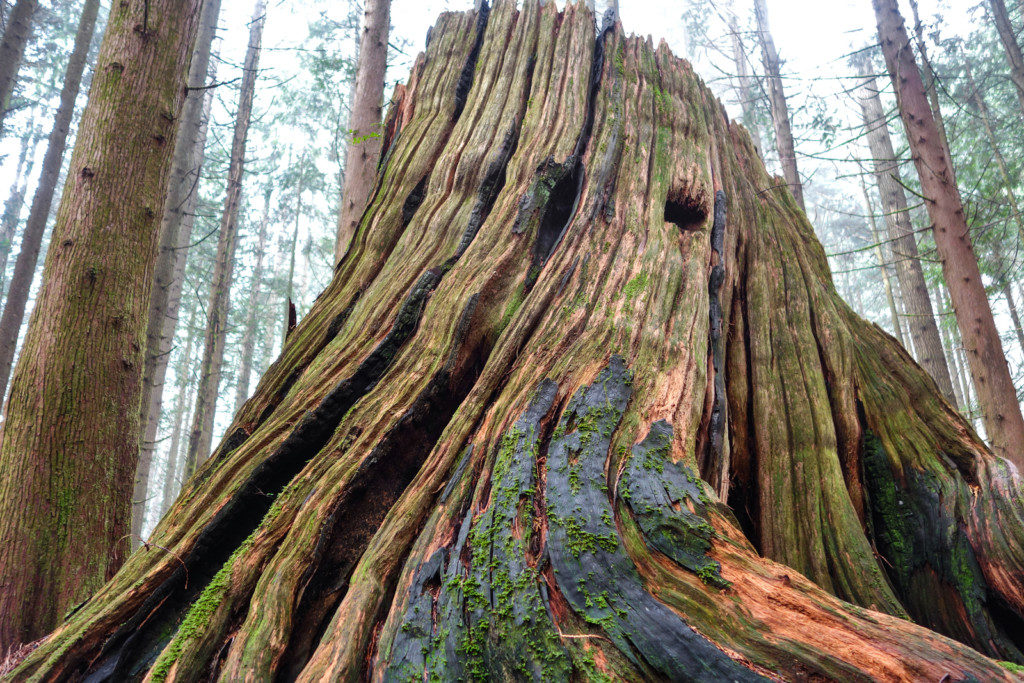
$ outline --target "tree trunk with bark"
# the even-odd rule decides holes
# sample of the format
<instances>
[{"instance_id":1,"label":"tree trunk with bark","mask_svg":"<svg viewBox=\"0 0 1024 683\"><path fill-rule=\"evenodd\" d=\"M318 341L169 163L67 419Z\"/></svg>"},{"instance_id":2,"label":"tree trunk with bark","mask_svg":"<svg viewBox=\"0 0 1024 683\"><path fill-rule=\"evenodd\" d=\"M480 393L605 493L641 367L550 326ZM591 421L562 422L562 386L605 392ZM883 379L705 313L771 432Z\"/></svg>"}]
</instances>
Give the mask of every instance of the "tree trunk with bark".
<instances>
[{"instance_id":1,"label":"tree trunk with bark","mask_svg":"<svg viewBox=\"0 0 1024 683\"><path fill-rule=\"evenodd\" d=\"M733 60L735 65L737 78L737 92L743 116L743 123L750 134L756 150L762 155L762 145L755 105L759 98L755 76L750 73L750 67L740 31L737 17L730 6L729 13L729 28L732 45Z\"/></svg>"},{"instance_id":2,"label":"tree trunk with bark","mask_svg":"<svg viewBox=\"0 0 1024 683\"><path fill-rule=\"evenodd\" d=\"M36 273L38 259L63 161L68 136L98 14L99 0L86 0L79 23L72 52L70 56L58 105L29 214L23 232L19 250L0 321L0 397L5 396L32 283Z\"/></svg>"},{"instance_id":3,"label":"tree trunk with bark","mask_svg":"<svg viewBox=\"0 0 1024 683\"><path fill-rule=\"evenodd\" d=\"M963 340L988 439L996 453L1024 467L1024 421L972 245L959 191L955 182L948 148L941 141L896 0L873 0L881 46L897 97L899 109L921 185L944 275Z\"/></svg>"},{"instance_id":4,"label":"tree trunk with bark","mask_svg":"<svg viewBox=\"0 0 1024 683\"><path fill-rule=\"evenodd\" d=\"M1016 33L1010 21L1006 6L1003 0L989 0L994 23L1005 51L1010 70L1010 77L1015 86L1019 104L1024 116L1024 55L1017 40Z\"/></svg>"},{"instance_id":5,"label":"tree trunk with bark","mask_svg":"<svg viewBox=\"0 0 1024 683\"><path fill-rule=\"evenodd\" d=\"M23 138L10 194L4 204L3 214L0 218L0 290L6 290L6 267L13 247L14 237L18 227L27 191L27 186L34 168L36 148L40 138L37 127L33 126L31 132Z\"/></svg>"},{"instance_id":6,"label":"tree trunk with bark","mask_svg":"<svg viewBox=\"0 0 1024 683\"><path fill-rule=\"evenodd\" d=\"M113 575L127 555L132 481L138 455L139 407L147 303L156 251L160 209L167 182L170 158L198 16L197 0L149 0L149 4L114 4L110 14L87 105L83 113L42 276L42 283L13 379L0 438L0 614L0 649L39 637Z\"/></svg>"},{"instance_id":7,"label":"tree trunk with bark","mask_svg":"<svg viewBox=\"0 0 1024 683\"><path fill-rule=\"evenodd\" d=\"M234 412L237 413L249 396L249 389L256 338L257 311L262 284L264 255L266 243L267 229L269 224L271 189L266 189L264 196L264 209L260 224L257 245L255 255L256 259L250 284L243 335L241 355L238 376L236 382L236 392Z\"/></svg>"},{"instance_id":8,"label":"tree trunk with bark","mask_svg":"<svg viewBox=\"0 0 1024 683\"><path fill-rule=\"evenodd\" d=\"M304 190L305 175L302 170L297 181L296 194L296 202L293 234L289 252L289 264L287 273L283 312L283 340L287 340L288 335L295 326L295 306L293 300L293 289L297 248L299 236L300 224L303 208L302 194ZM299 167L304 169L305 161L304 155Z\"/></svg>"},{"instance_id":9,"label":"tree trunk with bark","mask_svg":"<svg viewBox=\"0 0 1024 683\"><path fill-rule=\"evenodd\" d=\"M860 182L866 210L868 215L871 234L874 245L873 249L878 264L895 337L906 349L906 343L902 328L887 264L888 260L885 251L882 246L883 242L879 232L873 206L871 202L866 183L861 175Z\"/></svg>"},{"instance_id":10,"label":"tree trunk with bark","mask_svg":"<svg viewBox=\"0 0 1024 683\"><path fill-rule=\"evenodd\" d=\"M786 97L782 81L780 60L770 31L765 0L754 0L754 8L765 71L765 79L768 85L769 104L775 133L776 148L786 183L801 209L805 210L802 188L795 152L795 146Z\"/></svg>"},{"instance_id":11,"label":"tree trunk with bark","mask_svg":"<svg viewBox=\"0 0 1024 683\"><path fill-rule=\"evenodd\" d=\"M220 0L204 0L199 30L189 69L189 88L180 119L180 129L172 157L171 177L163 206L160 229L160 242L149 306L140 418L142 427L139 460L133 492L132 535L134 541L141 542L141 531L147 500L149 479L163 404L163 387L175 331L199 191L213 91L205 87L215 80L216 66L211 64L211 51L220 11Z\"/></svg>"},{"instance_id":12,"label":"tree trunk with bark","mask_svg":"<svg viewBox=\"0 0 1024 683\"><path fill-rule=\"evenodd\" d=\"M185 474L190 476L197 466L209 456L212 440L215 414L226 340L230 293L238 234L238 215L240 206L247 136L251 118L266 9L266 0L257 0L251 22L248 46L243 65L243 75L232 143L225 200L222 216L207 313L203 358L200 368L196 402L186 456Z\"/></svg>"},{"instance_id":13,"label":"tree trunk with bark","mask_svg":"<svg viewBox=\"0 0 1024 683\"><path fill-rule=\"evenodd\" d=\"M181 448L184 423L193 408L193 394L187 391L191 382L192 350L195 339L195 326L198 307L193 307L187 326L186 342L176 370L177 388L178 392L168 451L168 466L163 483L160 512L160 518L167 512L180 488L179 480L186 479L181 474L184 464L183 452Z\"/></svg>"},{"instance_id":14,"label":"tree trunk with bark","mask_svg":"<svg viewBox=\"0 0 1024 683\"><path fill-rule=\"evenodd\" d=\"M340 261L348 247L360 219L371 198L381 154L382 140L382 109L390 20L390 0L366 0L352 100L350 107L349 140L335 247L335 262Z\"/></svg>"},{"instance_id":15,"label":"tree trunk with bark","mask_svg":"<svg viewBox=\"0 0 1024 683\"><path fill-rule=\"evenodd\" d=\"M3 124L10 105L24 53L32 32L32 24L39 0L17 0L7 20L0 44L0 137L3 137Z\"/></svg>"},{"instance_id":16,"label":"tree trunk with bark","mask_svg":"<svg viewBox=\"0 0 1024 683\"><path fill-rule=\"evenodd\" d=\"M915 232L911 223L904 187L875 78L868 59L858 61L858 72L864 80L859 84L858 95L874 170L875 180L881 199L901 292L907 311L907 322L917 359L929 372L943 393L951 402L955 401L951 378L918 252Z\"/></svg>"},{"instance_id":17,"label":"tree trunk with bark","mask_svg":"<svg viewBox=\"0 0 1024 683\"><path fill-rule=\"evenodd\" d=\"M927 45L925 40L923 26L920 19L918 4L917 0L910 0L914 25L914 29L918 50L923 64L925 88L942 144L948 147L948 140L945 127L944 120L938 98L938 79L928 54Z\"/></svg>"},{"instance_id":18,"label":"tree trunk with bark","mask_svg":"<svg viewBox=\"0 0 1024 683\"><path fill-rule=\"evenodd\" d=\"M115 578L26 658L14 676L165 680L659 679L696 680L1011 678L991 657L1022 661L1017 642L1024 612L1024 483L1013 465L991 453L893 338L856 316L834 291L824 250L790 193L764 192L773 183L744 132L681 59L608 25L594 38L593 15L584 5L507 1L489 12L443 13L392 114L398 123L371 203L334 278L292 334L216 451L189 482L152 537Z\"/></svg>"}]
</instances>

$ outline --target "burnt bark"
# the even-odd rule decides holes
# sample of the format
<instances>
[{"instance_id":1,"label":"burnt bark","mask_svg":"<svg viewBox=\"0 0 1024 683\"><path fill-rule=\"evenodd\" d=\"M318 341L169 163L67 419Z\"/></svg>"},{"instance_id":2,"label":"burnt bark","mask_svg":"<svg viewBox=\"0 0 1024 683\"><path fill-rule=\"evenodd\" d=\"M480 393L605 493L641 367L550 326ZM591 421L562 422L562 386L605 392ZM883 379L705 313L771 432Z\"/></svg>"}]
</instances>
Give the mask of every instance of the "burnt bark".
<instances>
[{"instance_id":1,"label":"burnt bark","mask_svg":"<svg viewBox=\"0 0 1024 683\"><path fill-rule=\"evenodd\" d=\"M410 76L372 201L334 278L294 330L214 454L187 484L144 550L24 661L15 676L166 680L466 680L615 680L1011 679L991 657L1020 660L1022 484L1018 470L989 451L893 338L856 316L835 293L824 252L791 195L776 192L744 129L731 122L685 61L607 24L594 39L594 16L585 3L506 2L488 11L442 14Z\"/></svg>"}]
</instances>

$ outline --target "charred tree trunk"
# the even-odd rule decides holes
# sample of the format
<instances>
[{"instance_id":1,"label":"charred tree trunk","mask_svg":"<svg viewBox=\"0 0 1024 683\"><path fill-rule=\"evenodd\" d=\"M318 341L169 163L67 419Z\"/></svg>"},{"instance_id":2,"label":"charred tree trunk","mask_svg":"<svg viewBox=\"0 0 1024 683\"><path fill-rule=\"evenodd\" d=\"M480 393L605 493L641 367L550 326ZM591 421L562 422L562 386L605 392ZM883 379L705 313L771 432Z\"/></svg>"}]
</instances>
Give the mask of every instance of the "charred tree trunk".
<instances>
[{"instance_id":1,"label":"charred tree trunk","mask_svg":"<svg viewBox=\"0 0 1024 683\"><path fill-rule=\"evenodd\" d=\"M3 134L3 125L11 100L26 47L32 31L32 21L38 5L38 0L16 0L7 21L0 44L0 138Z\"/></svg>"},{"instance_id":2,"label":"charred tree trunk","mask_svg":"<svg viewBox=\"0 0 1024 683\"><path fill-rule=\"evenodd\" d=\"M132 535L134 541L141 542L141 530L147 501L149 479L163 402L163 389L170 352L176 327L185 270L198 198L198 190L205 154L205 146L213 91L204 87L215 78L216 68L211 66L211 50L220 11L220 0L203 0L200 24L188 76L189 89L183 107L172 159L171 175L161 217L159 246L149 306L140 418L142 427L139 460L133 492Z\"/></svg>"},{"instance_id":3,"label":"charred tree trunk","mask_svg":"<svg viewBox=\"0 0 1024 683\"><path fill-rule=\"evenodd\" d=\"M882 50L896 91L901 116L921 185L943 271L964 344L988 439L996 453L1024 467L1024 421L972 245L959 191L955 182L948 148L941 141L896 0L873 0Z\"/></svg>"},{"instance_id":4,"label":"charred tree trunk","mask_svg":"<svg viewBox=\"0 0 1024 683\"><path fill-rule=\"evenodd\" d=\"M948 363L944 353L918 251L916 237L911 221L899 168L879 94L877 83L867 59L861 59L857 68L864 81L859 85L858 92L867 139L873 161L875 180L882 202L901 292L908 313L907 322L917 359L926 368L948 400L955 401Z\"/></svg>"},{"instance_id":5,"label":"charred tree trunk","mask_svg":"<svg viewBox=\"0 0 1024 683\"><path fill-rule=\"evenodd\" d=\"M786 183L801 209L806 210L803 197L802 186L795 154L795 146L786 97L782 81L780 60L770 31L765 0L754 0L754 8L765 71L765 79L768 85L769 102L775 135L776 146Z\"/></svg>"},{"instance_id":6,"label":"charred tree trunk","mask_svg":"<svg viewBox=\"0 0 1024 683\"><path fill-rule=\"evenodd\" d=\"M33 198L0 321L0 397L5 396L32 283L36 273L39 253L46 228L62 164L77 99L98 14L99 0L86 0L77 29L75 40L66 71L53 126L49 135L42 167Z\"/></svg>"},{"instance_id":7,"label":"charred tree trunk","mask_svg":"<svg viewBox=\"0 0 1024 683\"><path fill-rule=\"evenodd\" d=\"M257 0L250 29L248 46L243 66L243 75L232 143L225 199L208 305L202 364L200 368L196 402L187 450L185 473L190 476L198 465L208 457L212 443L214 420L226 340L230 293L238 234L238 215L240 206L247 136L251 118L265 16L266 0Z\"/></svg>"},{"instance_id":8,"label":"charred tree trunk","mask_svg":"<svg viewBox=\"0 0 1024 683\"><path fill-rule=\"evenodd\" d=\"M733 123L686 63L609 25L594 39L592 14L584 5L503 1L491 11L442 14L393 114L399 122L371 203L331 283L291 335L217 450L188 483L144 550L23 662L15 677L168 680L672 679L677 680L1011 678L991 657L1019 660L1024 588L1022 480L1014 466L990 453L893 337L857 317L835 292L824 252L791 194L775 192L745 130Z\"/></svg>"},{"instance_id":9,"label":"charred tree trunk","mask_svg":"<svg viewBox=\"0 0 1024 683\"><path fill-rule=\"evenodd\" d=\"M250 284L243 335L240 365L236 385L236 392L234 412L237 413L249 396L249 389L256 338L257 312L260 291L262 286L263 264L269 218L271 190L267 189L264 196L264 208L261 220L255 257L256 259Z\"/></svg>"},{"instance_id":10,"label":"charred tree trunk","mask_svg":"<svg viewBox=\"0 0 1024 683\"><path fill-rule=\"evenodd\" d=\"M387 59L388 37L390 25L390 0L366 0L353 94L350 109L349 138L335 249L335 262L340 261L348 247L360 219L371 198L381 154L382 142L382 107Z\"/></svg>"},{"instance_id":11,"label":"charred tree trunk","mask_svg":"<svg viewBox=\"0 0 1024 683\"><path fill-rule=\"evenodd\" d=\"M198 15L197 0L149 0L145 7L135 3L113 5L87 103L83 113L44 268L41 287L13 379L0 438L0 615L0 648L38 638L113 575L127 555L132 481L138 455L139 405L148 295L156 250L160 208L167 182L170 157Z\"/></svg>"}]
</instances>

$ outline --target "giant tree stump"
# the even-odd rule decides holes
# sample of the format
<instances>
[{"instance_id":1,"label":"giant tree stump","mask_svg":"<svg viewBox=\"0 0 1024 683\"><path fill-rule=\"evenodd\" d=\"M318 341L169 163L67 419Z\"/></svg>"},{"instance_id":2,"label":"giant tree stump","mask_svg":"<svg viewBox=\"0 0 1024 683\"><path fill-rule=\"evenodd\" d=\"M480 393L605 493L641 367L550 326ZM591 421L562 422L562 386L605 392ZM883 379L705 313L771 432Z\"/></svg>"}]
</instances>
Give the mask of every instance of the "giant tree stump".
<instances>
[{"instance_id":1,"label":"giant tree stump","mask_svg":"<svg viewBox=\"0 0 1024 683\"><path fill-rule=\"evenodd\" d=\"M862 679L993 680L1012 676L991 658L1021 661L1024 605L1024 526L1020 476L1009 462L994 457L894 338L856 316L835 292L823 250L782 180L768 176L745 131L733 123L686 62L609 24L595 38L594 18L584 5L501 1L490 11L443 14L388 116L379 180L356 235L330 283L236 418L222 444L186 487L145 548L22 663L18 676L99 680L442 679Z\"/></svg>"}]
</instances>

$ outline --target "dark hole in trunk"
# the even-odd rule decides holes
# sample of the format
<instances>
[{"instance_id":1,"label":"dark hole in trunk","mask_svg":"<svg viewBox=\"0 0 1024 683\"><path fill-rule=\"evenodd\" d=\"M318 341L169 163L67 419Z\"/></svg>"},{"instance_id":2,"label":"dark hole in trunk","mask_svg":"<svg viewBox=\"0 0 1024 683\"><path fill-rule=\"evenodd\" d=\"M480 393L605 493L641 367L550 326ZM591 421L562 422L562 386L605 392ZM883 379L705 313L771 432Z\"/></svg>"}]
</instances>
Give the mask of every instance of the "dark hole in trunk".
<instances>
[{"instance_id":1,"label":"dark hole in trunk","mask_svg":"<svg viewBox=\"0 0 1024 683\"><path fill-rule=\"evenodd\" d=\"M694 197L677 192L671 191L666 200L664 211L664 220L674 224L682 231L691 231L700 229L707 217L708 213L707 207Z\"/></svg>"}]
</instances>

